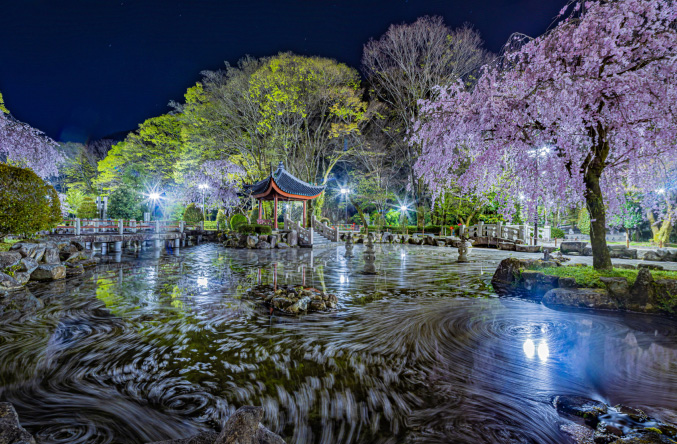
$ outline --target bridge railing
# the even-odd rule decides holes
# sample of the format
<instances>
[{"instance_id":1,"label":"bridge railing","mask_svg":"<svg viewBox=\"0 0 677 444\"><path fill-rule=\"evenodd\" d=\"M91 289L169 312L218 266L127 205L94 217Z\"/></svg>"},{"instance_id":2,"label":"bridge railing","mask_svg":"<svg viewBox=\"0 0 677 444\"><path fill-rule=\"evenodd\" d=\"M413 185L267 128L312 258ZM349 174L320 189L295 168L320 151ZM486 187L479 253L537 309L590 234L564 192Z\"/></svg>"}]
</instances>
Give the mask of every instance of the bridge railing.
<instances>
[{"instance_id":1,"label":"bridge railing","mask_svg":"<svg viewBox=\"0 0 677 444\"><path fill-rule=\"evenodd\" d=\"M318 220L315 215L312 215L311 220L311 225L314 230L319 232L323 236L328 239L334 242L339 242L339 229L336 227L330 227L325 223Z\"/></svg>"},{"instance_id":2,"label":"bridge railing","mask_svg":"<svg viewBox=\"0 0 677 444\"><path fill-rule=\"evenodd\" d=\"M112 220L90 219L77 219L66 219L59 225L52 231L60 234L83 235L88 234L119 234L152 233L164 233L177 232L182 233L187 229L201 229L201 225L194 227L189 227L182 221L159 220L148 222L118 219Z\"/></svg>"},{"instance_id":3,"label":"bridge railing","mask_svg":"<svg viewBox=\"0 0 677 444\"><path fill-rule=\"evenodd\" d=\"M311 228L307 229L301 226L299 222L292 221L286 213L284 219L285 229L294 230L298 232L299 240L309 245L313 245L313 240L314 236L313 229L311 223Z\"/></svg>"},{"instance_id":4,"label":"bridge railing","mask_svg":"<svg viewBox=\"0 0 677 444\"><path fill-rule=\"evenodd\" d=\"M521 240L525 242L533 238L534 232L534 227L529 225L511 225L499 223L493 224L486 224L479 222L478 224L466 227L468 237L472 238L477 237L481 237L498 238L513 241ZM538 227L538 239L550 240L551 234L550 225L543 227Z\"/></svg>"}]
</instances>

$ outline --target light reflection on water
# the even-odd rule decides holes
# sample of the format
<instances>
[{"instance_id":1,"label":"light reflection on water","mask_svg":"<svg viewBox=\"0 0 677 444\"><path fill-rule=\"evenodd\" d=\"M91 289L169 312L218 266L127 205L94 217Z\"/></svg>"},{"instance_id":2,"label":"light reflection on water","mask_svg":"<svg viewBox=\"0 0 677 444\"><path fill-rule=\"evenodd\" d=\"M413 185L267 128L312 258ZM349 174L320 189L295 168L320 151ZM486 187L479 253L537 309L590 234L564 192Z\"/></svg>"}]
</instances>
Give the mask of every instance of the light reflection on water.
<instances>
[{"instance_id":1,"label":"light reflection on water","mask_svg":"<svg viewBox=\"0 0 677 444\"><path fill-rule=\"evenodd\" d=\"M494 298L489 273L506 253L473 250L470 264L455 264L455 250L413 246L376 246L379 276L361 275L363 246L356 245L353 258L346 260L339 249L270 251L228 250L211 244L156 255L153 250L100 266L94 273L47 285L32 285L30 291L44 300L45 309L0 328L0 399L15 403L23 422L43 442L140 442L188 436L204 428L215 426L242 404L263 405L265 424L293 443L508 442L563 443L549 398L558 394L577 394L660 412L677 406L677 324L664 318L605 313L554 311L529 301ZM338 311L295 318L271 314L242 296L254 284L302 284L339 295Z\"/></svg>"}]
</instances>

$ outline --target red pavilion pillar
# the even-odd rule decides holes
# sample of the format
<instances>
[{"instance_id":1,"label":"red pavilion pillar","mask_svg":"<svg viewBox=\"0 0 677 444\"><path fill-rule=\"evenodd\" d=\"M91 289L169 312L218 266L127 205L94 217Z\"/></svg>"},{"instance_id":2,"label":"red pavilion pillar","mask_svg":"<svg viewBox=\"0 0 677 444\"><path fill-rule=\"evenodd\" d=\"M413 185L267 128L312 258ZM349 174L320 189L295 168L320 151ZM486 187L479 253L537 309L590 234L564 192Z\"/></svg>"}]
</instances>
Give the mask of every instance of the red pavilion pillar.
<instances>
[{"instance_id":1,"label":"red pavilion pillar","mask_svg":"<svg viewBox=\"0 0 677 444\"><path fill-rule=\"evenodd\" d=\"M259 220L262 219L262 202L264 202L260 199L259 198L258 205L258 218Z\"/></svg>"},{"instance_id":2,"label":"red pavilion pillar","mask_svg":"<svg viewBox=\"0 0 677 444\"><path fill-rule=\"evenodd\" d=\"M278 197L276 194L274 197L274 229L277 230L278 228Z\"/></svg>"},{"instance_id":3,"label":"red pavilion pillar","mask_svg":"<svg viewBox=\"0 0 677 444\"><path fill-rule=\"evenodd\" d=\"M307 201L305 200L303 200L303 213L302 217L303 221L302 220L304 229L307 225L306 206Z\"/></svg>"}]
</instances>

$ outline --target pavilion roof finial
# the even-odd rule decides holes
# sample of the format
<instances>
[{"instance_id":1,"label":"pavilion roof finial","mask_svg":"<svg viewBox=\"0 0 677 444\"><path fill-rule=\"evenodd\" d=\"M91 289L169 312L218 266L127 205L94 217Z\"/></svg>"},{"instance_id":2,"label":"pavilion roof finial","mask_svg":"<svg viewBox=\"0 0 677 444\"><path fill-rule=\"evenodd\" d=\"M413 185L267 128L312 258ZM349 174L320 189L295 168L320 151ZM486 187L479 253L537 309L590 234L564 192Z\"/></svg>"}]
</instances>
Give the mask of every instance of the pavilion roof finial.
<instances>
[{"instance_id":1,"label":"pavilion roof finial","mask_svg":"<svg viewBox=\"0 0 677 444\"><path fill-rule=\"evenodd\" d=\"M285 170L284 162L282 161L280 161L278 165L278 170Z\"/></svg>"}]
</instances>

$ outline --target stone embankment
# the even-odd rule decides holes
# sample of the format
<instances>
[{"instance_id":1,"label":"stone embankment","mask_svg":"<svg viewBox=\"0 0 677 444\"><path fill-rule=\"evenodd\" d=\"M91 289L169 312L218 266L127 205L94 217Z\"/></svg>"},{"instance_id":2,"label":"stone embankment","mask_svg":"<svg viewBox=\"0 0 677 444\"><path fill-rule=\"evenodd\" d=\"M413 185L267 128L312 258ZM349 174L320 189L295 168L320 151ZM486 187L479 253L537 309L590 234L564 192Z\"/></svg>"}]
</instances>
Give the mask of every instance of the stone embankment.
<instances>
[{"instance_id":1,"label":"stone embankment","mask_svg":"<svg viewBox=\"0 0 677 444\"><path fill-rule=\"evenodd\" d=\"M263 416L263 407L245 406L239 409L232 415L227 420L219 433L212 431L206 431L193 437L163 441L158 441L150 444L286 444L282 438L265 427L260 423Z\"/></svg>"},{"instance_id":2,"label":"stone embankment","mask_svg":"<svg viewBox=\"0 0 677 444\"><path fill-rule=\"evenodd\" d=\"M677 249L665 249L647 250L627 248L625 245L608 245L608 250L612 259L620 258L621 259L640 259L649 261L672 262L677 262ZM588 242L579 242L569 241L561 243L560 250L564 255L581 256L592 256L592 248L588 246Z\"/></svg>"},{"instance_id":3,"label":"stone embankment","mask_svg":"<svg viewBox=\"0 0 677 444\"><path fill-rule=\"evenodd\" d=\"M654 265L640 264L638 274L634 283L630 285L625 277L600 277L599 279L605 288L581 288L572 277L560 277L543 273L538 269L563 266L559 261L548 261L525 259L510 258L502 260L492 279L492 284L499 295L528 297L541 300L544 305L599 309L623 310L646 313L674 314L677 297L677 279L654 279L650 269L660 268ZM625 268L635 268L626 264Z\"/></svg>"},{"instance_id":4,"label":"stone embankment","mask_svg":"<svg viewBox=\"0 0 677 444\"><path fill-rule=\"evenodd\" d=\"M13 245L9 251L0 253L0 293L20 289L30 281L50 281L62 279L70 276L84 273L84 269L95 266L100 260L92 250L85 250L82 243L75 241L49 242L20 242Z\"/></svg>"},{"instance_id":5,"label":"stone embankment","mask_svg":"<svg viewBox=\"0 0 677 444\"><path fill-rule=\"evenodd\" d=\"M573 437L577 443L614 444L661 444L674 443L677 438L677 426L651 417L641 410L623 405L609 406L603 402L579 396L555 396L551 402L559 414L570 421L560 427L563 431Z\"/></svg>"}]
</instances>

